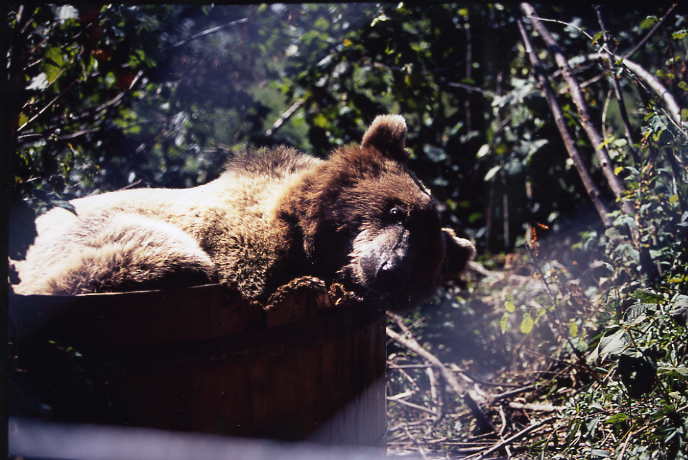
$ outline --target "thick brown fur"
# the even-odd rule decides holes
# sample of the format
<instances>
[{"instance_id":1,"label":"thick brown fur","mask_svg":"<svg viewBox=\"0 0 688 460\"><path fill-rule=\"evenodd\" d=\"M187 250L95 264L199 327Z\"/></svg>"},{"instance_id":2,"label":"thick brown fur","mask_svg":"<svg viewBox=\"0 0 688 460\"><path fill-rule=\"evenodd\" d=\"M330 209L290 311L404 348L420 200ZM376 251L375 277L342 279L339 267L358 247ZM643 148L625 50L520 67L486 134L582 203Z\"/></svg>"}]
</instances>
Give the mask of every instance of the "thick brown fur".
<instances>
[{"instance_id":1,"label":"thick brown fur","mask_svg":"<svg viewBox=\"0 0 688 460\"><path fill-rule=\"evenodd\" d=\"M17 293L72 294L152 288L218 281L240 292L246 299L264 303L270 295L296 278L310 276L322 280L327 286L338 283L360 295L394 299L407 305L427 295L445 278L459 273L475 252L471 243L440 227L437 209L429 192L404 165L406 124L401 116L387 115L378 117L367 130L360 146L348 146L335 151L328 160L320 160L285 147L237 156L229 161L225 172L219 178L207 184L188 189L138 189L113 192L72 201L77 215L63 209L54 209L37 219L38 236L24 261L16 262L21 282L14 288Z\"/></svg>"}]
</instances>

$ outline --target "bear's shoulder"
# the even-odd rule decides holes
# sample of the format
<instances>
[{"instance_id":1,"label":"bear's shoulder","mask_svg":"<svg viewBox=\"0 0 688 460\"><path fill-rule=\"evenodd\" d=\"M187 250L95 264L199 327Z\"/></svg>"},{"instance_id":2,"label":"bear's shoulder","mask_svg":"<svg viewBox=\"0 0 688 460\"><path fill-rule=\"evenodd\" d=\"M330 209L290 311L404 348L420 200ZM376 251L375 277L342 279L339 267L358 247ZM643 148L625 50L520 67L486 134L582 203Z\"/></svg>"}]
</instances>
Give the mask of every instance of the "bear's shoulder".
<instances>
[{"instance_id":1,"label":"bear's shoulder","mask_svg":"<svg viewBox=\"0 0 688 460\"><path fill-rule=\"evenodd\" d=\"M249 151L237 154L228 160L225 167L225 174L229 174L265 178L281 179L302 172L312 169L323 162L322 160L289 147L283 146L270 149L262 149L255 151Z\"/></svg>"}]
</instances>

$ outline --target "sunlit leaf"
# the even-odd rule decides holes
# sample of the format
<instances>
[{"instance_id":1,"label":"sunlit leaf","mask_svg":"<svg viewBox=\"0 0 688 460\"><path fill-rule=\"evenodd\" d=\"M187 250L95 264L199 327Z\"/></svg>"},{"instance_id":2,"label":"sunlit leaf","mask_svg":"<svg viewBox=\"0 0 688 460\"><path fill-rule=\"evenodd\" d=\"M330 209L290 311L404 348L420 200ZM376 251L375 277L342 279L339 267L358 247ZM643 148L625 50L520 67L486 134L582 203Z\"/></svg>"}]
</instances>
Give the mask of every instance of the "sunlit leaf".
<instances>
[{"instance_id":1,"label":"sunlit leaf","mask_svg":"<svg viewBox=\"0 0 688 460\"><path fill-rule=\"evenodd\" d=\"M45 56L43 68L44 72L45 72L48 83L53 83L58 77L61 72L61 69L64 63L62 53L59 47L52 47L47 49Z\"/></svg>"},{"instance_id":2,"label":"sunlit leaf","mask_svg":"<svg viewBox=\"0 0 688 460\"><path fill-rule=\"evenodd\" d=\"M499 321L499 326L502 333L506 333L509 330L510 326L510 322L509 320L510 316L506 313L504 313L501 317Z\"/></svg>"},{"instance_id":3,"label":"sunlit leaf","mask_svg":"<svg viewBox=\"0 0 688 460\"><path fill-rule=\"evenodd\" d=\"M619 328L616 332L608 336L603 337L600 341L598 346L600 359L604 360L607 356L620 354L628 345L628 340L626 332L623 328Z\"/></svg>"},{"instance_id":4,"label":"sunlit leaf","mask_svg":"<svg viewBox=\"0 0 688 460\"><path fill-rule=\"evenodd\" d=\"M488 182L492 180L500 170L501 169L501 165L496 165L491 168L486 174L484 178L484 181Z\"/></svg>"},{"instance_id":5,"label":"sunlit leaf","mask_svg":"<svg viewBox=\"0 0 688 460\"><path fill-rule=\"evenodd\" d=\"M519 327L520 332L523 334L529 334L532 332L534 325L534 321L531 316L529 312L526 312L523 317Z\"/></svg>"}]
</instances>

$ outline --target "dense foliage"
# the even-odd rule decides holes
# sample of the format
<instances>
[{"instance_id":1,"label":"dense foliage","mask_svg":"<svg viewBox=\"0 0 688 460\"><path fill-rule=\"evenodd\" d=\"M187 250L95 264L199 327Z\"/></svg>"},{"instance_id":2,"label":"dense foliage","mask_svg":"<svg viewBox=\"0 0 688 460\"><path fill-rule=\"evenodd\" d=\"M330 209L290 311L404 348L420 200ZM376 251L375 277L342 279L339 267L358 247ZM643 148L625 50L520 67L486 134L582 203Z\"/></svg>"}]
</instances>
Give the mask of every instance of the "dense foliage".
<instances>
[{"instance_id":1,"label":"dense foliage","mask_svg":"<svg viewBox=\"0 0 688 460\"><path fill-rule=\"evenodd\" d=\"M688 104L688 26L686 15L669 4L607 11L584 4L561 6L535 2L535 19L515 3L417 4L386 4L205 6L83 5L79 7L13 4L9 9L9 63L6 80L19 96L9 104L17 150L11 161L13 224L12 255L19 258L31 239L31 218L51 205L68 207L67 199L90 193L135 186L192 186L218 175L226 156L252 146L288 143L322 157L337 146L358 140L365 126L380 112L402 113L409 124L410 167L431 187L441 204L444 220L476 240L484 270L470 281L471 295L444 290L431 306L425 306L407 318L405 329L445 362L458 363L486 379L533 384L529 401L544 401L557 407L546 436L518 438L511 446L526 455L568 458L686 458L688 438L688 354L686 334L688 303ZM459 409L414 436L417 443L433 439L464 440L473 427ZM405 394L410 375L416 386L407 404L440 404L421 383L426 374L410 372L390 374L390 393ZM517 431L539 417L538 412L511 409L501 431ZM409 427L402 405L390 401L391 427ZM404 349L391 347L393 364L413 359ZM485 408L494 420L504 420L504 409ZM550 31L555 47L537 30L538 23ZM555 63L557 50L568 64L568 70ZM578 84L581 97L578 101L567 74ZM564 126L555 124L555 101ZM562 129L568 130L572 143L562 142ZM584 183L587 173L594 189Z\"/></svg>"}]
</instances>

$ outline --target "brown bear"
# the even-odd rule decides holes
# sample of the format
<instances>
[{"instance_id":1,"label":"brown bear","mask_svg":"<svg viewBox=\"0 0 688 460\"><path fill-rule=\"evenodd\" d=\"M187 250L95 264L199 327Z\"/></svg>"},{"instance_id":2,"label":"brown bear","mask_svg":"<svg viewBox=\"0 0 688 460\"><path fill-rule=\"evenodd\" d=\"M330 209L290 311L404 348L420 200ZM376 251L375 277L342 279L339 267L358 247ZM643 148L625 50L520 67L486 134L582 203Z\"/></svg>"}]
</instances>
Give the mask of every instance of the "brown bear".
<instances>
[{"instance_id":1,"label":"brown bear","mask_svg":"<svg viewBox=\"0 0 688 460\"><path fill-rule=\"evenodd\" d=\"M407 307L428 295L445 277L459 275L475 252L472 243L441 227L436 204L427 188L405 166L406 123L400 115L379 115L366 131L360 145L338 149L325 161L284 147L236 156L230 160L223 174L211 183L187 189L136 189L113 192L72 200L75 213L57 207L37 219L37 237L25 260L17 263L21 283L15 286L15 293L68 295L85 293L157 288L217 281L237 291L247 300L266 304L274 292L298 278L319 279L327 286L337 283L364 300L376 298Z\"/></svg>"}]
</instances>

